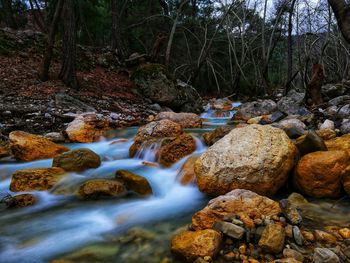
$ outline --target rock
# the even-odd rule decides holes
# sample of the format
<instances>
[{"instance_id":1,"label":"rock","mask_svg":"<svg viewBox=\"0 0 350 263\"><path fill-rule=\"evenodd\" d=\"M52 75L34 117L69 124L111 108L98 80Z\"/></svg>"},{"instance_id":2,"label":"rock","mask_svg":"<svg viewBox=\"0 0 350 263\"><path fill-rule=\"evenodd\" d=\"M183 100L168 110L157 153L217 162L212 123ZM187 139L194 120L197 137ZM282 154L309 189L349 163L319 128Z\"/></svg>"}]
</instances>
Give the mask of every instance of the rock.
<instances>
[{"instance_id":1,"label":"rock","mask_svg":"<svg viewBox=\"0 0 350 263\"><path fill-rule=\"evenodd\" d=\"M281 129L285 131L287 135L291 138L297 138L306 133L306 126L303 122L298 119L285 119L273 125L273 126Z\"/></svg>"},{"instance_id":2,"label":"rock","mask_svg":"<svg viewBox=\"0 0 350 263\"><path fill-rule=\"evenodd\" d=\"M334 252L329 249L325 248L315 248L313 256L313 262L316 263L340 263L340 261L338 257Z\"/></svg>"},{"instance_id":3,"label":"rock","mask_svg":"<svg viewBox=\"0 0 350 263\"><path fill-rule=\"evenodd\" d=\"M37 200L35 196L31 194L19 194L21 195L12 196L6 203L7 207L10 208L19 208L24 207L31 206L37 203Z\"/></svg>"},{"instance_id":4,"label":"rock","mask_svg":"<svg viewBox=\"0 0 350 263\"><path fill-rule=\"evenodd\" d=\"M65 131L70 141L74 142L87 143L98 141L110 127L110 122L107 118L102 115L94 113L86 113L77 116L73 121L69 123Z\"/></svg>"},{"instance_id":5,"label":"rock","mask_svg":"<svg viewBox=\"0 0 350 263\"><path fill-rule=\"evenodd\" d=\"M302 235L304 239L310 242L314 242L315 240L313 233L309 231L305 230L301 230Z\"/></svg>"},{"instance_id":6,"label":"rock","mask_svg":"<svg viewBox=\"0 0 350 263\"><path fill-rule=\"evenodd\" d=\"M293 237L297 245L302 246L304 242L303 237L299 228L300 227L294 226L293 227L292 231L293 233Z\"/></svg>"},{"instance_id":7,"label":"rock","mask_svg":"<svg viewBox=\"0 0 350 263\"><path fill-rule=\"evenodd\" d=\"M268 253L278 254L278 253L282 252L283 248L284 248L285 236L285 231L283 227L281 225L277 224L268 224L265 228L259 241L259 245L263 250L264 251Z\"/></svg>"},{"instance_id":8,"label":"rock","mask_svg":"<svg viewBox=\"0 0 350 263\"><path fill-rule=\"evenodd\" d=\"M286 95L288 96L283 97L277 102L277 106L278 110L285 113L289 115L293 115L298 113L302 107L305 95L304 93L299 93L294 90L292 90Z\"/></svg>"},{"instance_id":9,"label":"rock","mask_svg":"<svg viewBox=\"0 0 350 263\"><path fill-rule=\"evenodd\" d=\"M347 102L348 101L350 101L350 96L348 95L342 95L344 96L340 96L333 99L328 102L329 105L332 106L338 106Z\"/></svg>"},{"instance_id":10,"label":"rock","mask_svg":"<svg viewBox=\"0 0 350 263\"><path fill-rule=\"evenodd\" d=\"M28 133L21 131L14 131L9 134L10 146L10 150L12 154L17 160L24 161L31 161L41 159L45 159L52 158L64 152L69 151L67 147L60 145L56 144L45 138L41 136Z\"/></svg>"},{"instance_id":11,"label":"rock","mask_svg":"<svg viewBox=\"0 0 350 263\"><path fill-rule=\"evenodd\" d=\"M335 151L342 150L347 151L350 155L350 134L347 134L340 137L334 138L335 139L325 141L327 147L329 151Z\"/></svg>"},{"instance_id":12,"label":"rock","mask_svg":"<svg viewBox=\"0 0 350 263\"><path fill-rule=\"evenodd\" d=\"M55 105L57 109L69 109L70 112L82 113L87 112L96 112L96 109L86 104L79 100L68 95L63 93L60 93L55 95Z\"/></svg>"},{"instance_id":13,"label":"rock","mask_svg":"<svg viewBox=\"0 0 350 263\"><path fill-rule=\"evenodd\" d=\"M343 95L346 91L346 89L344 85L342 84L325 84L327 85L323 85L321 89L322 94L328 97L329 98L334 98Z\"/></svg>"},{"instance_id":14,"label":"rock","mask_svg":"<svg viewBox=\"0 0 350 263\"><path fill-rule=\"evenodd\" d=\"M236 225L232 223L226 222L216 222L213 227L216 231L221 232L230 237L236 239L240 240L243 236L246 231L245 230L243 227Z\"/></svg>"},{"instance_id":15,"label":"rock","mask_svg":"<svg viewBox=\"0 0 350 263\"><path fill-rule=\"evenodd\" d=\"M222 138L232 130L232 127L228 126L220 126L213 130L214 131L204 133L203 136L204 141L206 145L210 146L212 145Z\"/></svg>"},{"instance_id":16,"label":"rock","mask_svg":"<svg viewBox=\"0 0 350 263\"><path fill-rule=\"evenodd\" d=\"M265 116L260 120L259 124L265 125L266 124L270 124L280 121L286 117L286 114L282 113L284 112L277 111L275 112L274 112L266 118Z\"/></svg>"},{"instance_id":17,"label":"rock","mask_svg":"<svg viewBox=\"0 0 350 263\"><path fill-rule=\"evenodd\" d=\"M287 199L281 199L279 203L283 214L288 220L291 224L296 225L300 224L302 222L302 218L295 206Z\"/></svg>"},{"instance_id":18,"label":"rock","mask_svg":"<svg viewBox=\"0 0 350 263\"><path fill-rule=\"evenodd\" d=\"M183 133L182 126L172 121L168 120L161 120L159 121L151 122L139 128L137 133L134 139L134 144L130 147L129 152L130 157L134 157L136 153L140 150L142 144L151 144L160 139L170 137L177 137Z\"/></svg>"},{"instance_id":19,"label":"rock","mask_svg":"<svg viewBox=\"0 0 350 263\"><path fill-rule=\"evenodd\" d=\"M49 140L55 143L64 143L65 141L65 139L62 133L56 132L52 132L45 134L44 137Z\"/></svg>"},{"instance_id":20,"label":"rock","mask_svg":"<svg viewBox=\"0 0 350 263\"><path fill-rule=\"evenodd\" d=\"M348 104L344 106L339 109L337 115L339 115L337 116L341 118L348 119L350 116L350 104Z\"/></svg>"},{"instance_id":21,"label":"rock","mask_svg":"<svg viewBox=\"0 0 350 263\"><path fill-rule=\"evenodd\" d=\"M78 194L79 197L85 199L97 199L101 197L114 197L119 196L125 193L126 189L123 183L117 180L98 179L94 179L88 181L84 183L79 187Z\"/></svg>"},{"instance_id":22,"label":"rock","mask_svg":"<svg viewBox=\"0 0 350 263\"><path fill-rule=\"evenodd\" d=\"M195 260L199 257L203 258L207 256L211 257L213 260L219 252L221 246L222 240L221 234L214 230L208 229L206 230L201 230L193 232L191 231L186 231L177 235L172 239L171 244L171 252L175 255L189 262L193 262Z\"/></svg>"},{"instance_id":23,"label":"rock","mask_svg":"<svg viewBox=\"0 0 350 263\"><path fill-rule=\"evenodd\" d=\"M179 173L175 179L183 185L186 185L195 183L196 179L194 169L194 165L196 161L198 158L198 156L193 156L188 158L181 168Z\"/></svg>"},{"instance_id":24,"label":"rock","mask_svg":"<svg viewBox=\"0 0 350 263\"><path fill-rule=\"evenodd\" d=\"M337 134L334 130L327 129L323 129L321 130L317 130L316 133L319 137L321 137L324 141L329 140L336 138Z\"/></svg>"},{"instance_id":25,"label":"rock","mask_svg":"<svg viewBox=\"0 0 350 263\"><path fill-rule=\"evenodd\" d=\"M198 185L200 190L205 193L212 195L217 195L224 194L234 189L247 189L265 195L272 195L286 182L289 172L294 165L294 159L296 156L296 148L285 133L281 130L270 126L251 125L249 126L233 130L223 138L210 147L206 152L202 154L195 164L195 171Z\"/></svg>"},{"instance_id":26,"label":"rock","mask_svg":"<svg viewBox=\"0 0 350 263\"><path fill-rule=\"evenodd\" d=\"M2 158L7 157L11 155L10 149L10 145L9 141L7 137L2 135L0 131L0 158Z\"/></svg>"},{"instance_id":27,"label":"rock","mask_svg":"<svg viewBox=\"0 0 350 263\"><path fill-rule=\"evenodd\" d=\"M345 239L350 239L350 229L348 228L343 228L339 230L339 234Z\"/></svg>"},{"instance_id":28,"label":"rock","mask_svg":"<svg viewBox=\"0 0 350 263\"><path fill-rule=\"evenodd\" d=\"M319 129L321 130L328 129L333 130L335 129L335 125L334 122L328 119L326 120L320 125Z\"/></svg>"},{"instance_id":29,"label":"rock","mask_svg":"<svg viewBox=\"0 0 350 263\"><path fill-rule=\"evenodd\" d=\"M17 170L12 176L12 178L10 186L10 190L14 192L35 191L40 191L49 190L65 176L65 172L62 168L54 167L52 168L37 168L21 170Z\"/></svg>"},{"instance_id":30,"label":"rock","mask_svg":"<svg viewBox=\"0 0 350 263\"><path fill-rule=\"evenodd\" d=\"M322 138L317 135L314 131L309 131L304 135L303 135L298 138L297 139L295 144L297 147L301 156L305 155L312 152L321 151L327 151L327 147L325 143Z\"/></svg>"},{"instance_id":31,"label":"rock","mask_svg":"<svg viewBox=\"0 0 350 263\"><path fill-rule=\"evenodd\" d=\"M321 151L307 154L301 159L296 168L294 179L295 185L304 193L310 196L317 197L327 197L334 198L338 197L342 188L341 181L342 177L348 173L347 169L350 164L349 155L343 151Z\"/></svg>"},{"instance_id":32,"label":"rock","mask_svg":"<svg viewBox=\"0 0 350 263\"><path fill-rule=\"evenodd\" d=\"M148 195L152 194L152 189L147 179L141 176L137 175L125 170L120 170L116 172L116 178L122 180L128 190L131 190L141 195Z\"/></svg>"},{"instance_id":33,"label":"rock","mask_svg":"<svg viewBox=\"0 0 350 263\"><path fill-rule=\"evenodd\" d=\"M57 156L53 159L53 163L52 166L55 167L59 167L65 170L66 171L73 171L77 172L99 167L101 165L101 161L100 157L96 153L89 149L85 148L79 148L81 149L77 149L69 151Z\"/></svg>"},{"instance_id":34,"label":"rock","mask_svg":"<svg viewBox=\"0 0 350 263\"><path fill-rule=\"evenodd\" d=\"M212 228L215 223L221 221L228 216L239 215L241 219L245 216L248 218L257 218L260 216L271 217L279 215L281 211L278 203L266 197L257 194L248 190L241 189L237 189L211 200L206 207L193 215L192 220L192 226L194 230Z\"/></svg>"},{"instance_id":35,"label":"rock","mask_svg":"<svg viewBox=\"0 0 350 263\"><path fill-rule=\"evenodd\" d=\"M184 157L190 154L195 151L196 147L196 144L194 138L190 135L185 133L175 138L170 138L163 140L160 148L157 152L156 155L158 159L159 163L167 167L168 167L175 163Z\"/></svg>"},{"instance_id":36,"label":"rock","mask_svg":"<svg viewBox=\"0 0 350 263\"><path fill-rule=\"evenodd\" d=\"M348 120L344 121L341 125L340 130L342 134L346 134L350 133L350 120Z\"/></svg>"},{"instance_id":37,"label":"rock","mask_svg":"<svg viewBox=\"0 0 350 263\"><path fill-rule=\"evenodd\" d=\"M202 121L200 117L196 114L192 113L184 113L166 112L161 112L156 115L155 120L157 121L167 119L179 124L184 128L198 128L202 127Z\"/></svg>"},{"instance_id":38,"label":"rock","mask_svg":"<svg viewBox=\"0 0 350 263\"><path fill-rule=\"evenodd\" d=\"M279 259L268 262L271 263L301 263L303 262L293 258L281 258L283 259Z\"/></svg>"},{"instance_id":39,"label":"rock","mask_svg":"<svg viewBox=\"0 0 350 263\"><path fill-rule=\"evenodd\" d=\"M261 101L257 101L249 102L245 103L240 106L237 112L233 118L235 120L243 120L248 121L249 119L263 115L267 115L270 114L276 110L277 106L275 102L271 100L259 100Z\"/></svg>"},{"instance_id":40,"label":"rock","mask_svg":"<svg viewBox=\"0 0 350 263\"><path fill-rule=\"evenodd\" d=\"M304 256L299 252L295 250L289 248L285 248L283 251L283 256L286 258L292 258L301 262L304 262Z\"/></svg>"},{"instance_id":41,"label":"rock","mask_svg":"<svg viewBox=\"0 0 350 263\"><path fill-rule=\"evenodd\" d=\"M324 231L319 230L315 230L314 233L315 239L316 241L328 244L335 244L337 241L336 237L333 235Z\"/></svg>"}]
</instances>

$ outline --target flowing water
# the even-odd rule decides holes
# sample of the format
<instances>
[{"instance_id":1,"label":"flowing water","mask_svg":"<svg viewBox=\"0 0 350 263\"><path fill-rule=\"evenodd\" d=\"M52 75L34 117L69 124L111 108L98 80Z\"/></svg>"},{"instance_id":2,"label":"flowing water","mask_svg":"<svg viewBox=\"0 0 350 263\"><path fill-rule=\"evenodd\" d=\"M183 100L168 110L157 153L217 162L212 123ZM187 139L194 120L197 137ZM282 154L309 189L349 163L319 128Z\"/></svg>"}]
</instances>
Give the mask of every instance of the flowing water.
<instances>
[{"instance_id":1,"label":"flowing water","mask_svg":"<svg viewBox=\"0 0 350 263\"><path fill-rule=\"evenodd\" d=\"M155 144L148 148L142 149L135 158L129 158L128 150L132 143L132 139L137 132L137 128L129 128L114 131L113 135L106 139L99 142L86 144L66 144L70 148L88 148L98 153L103 161L101 167L80 173L71 173L49 192L34 192L39 202L31 207L16 209L0 209L0 263L20 262L31 263L49 262L64 255L78 251L85 254L85 259L72 262L112 262L142 262L160 262L161 253L168 253L169 247L169 234L178 227L190 221L190 215L205 205L208 200L195 186L182 186L175 180L183 163L189 156L183 159L169 168L152 167L144 165L144 161L151 162L155 161L155 152L159 145ZM71 193L80 183L93 178L111 178L119 169L125 169L145 177L151 184L154 193L151 197L143 198L135 196L128 196L117 199L107 199L95 201L80 201ZM196 138L197 149L191 156L204 152L206 148L201 140L201 134L227 122L233 115L234 111L219 112L210 110L202 114L205 125L202 129L192 129L186 130ZM0 193L10 193L9 188L11 176L16 170L51 166L52 159L24 163L10 162L0 164ZM127 232L129 237L139 231L135 226L140 226L150 229L159 235L160 239L151 238L153 243L143 244L137 243L117 248L117 244L129 244L125 240L121 241L121 237ZM93 258L96 253L108 254L107 260ZM152 246L153 258L148 254L141 254ZM141 231L141 236L150 236L148 232ZM143 258L135 256L139 252ZM118 139L129 139L127 141Z\"/></svg>"}]
</instances>

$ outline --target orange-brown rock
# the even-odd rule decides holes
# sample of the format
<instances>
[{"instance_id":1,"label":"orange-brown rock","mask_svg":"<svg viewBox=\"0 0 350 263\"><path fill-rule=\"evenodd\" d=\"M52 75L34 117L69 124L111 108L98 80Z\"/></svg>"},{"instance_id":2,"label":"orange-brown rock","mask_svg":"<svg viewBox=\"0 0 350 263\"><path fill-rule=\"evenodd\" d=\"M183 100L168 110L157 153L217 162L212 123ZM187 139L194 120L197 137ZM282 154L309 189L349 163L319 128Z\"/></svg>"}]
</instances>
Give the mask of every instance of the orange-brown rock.
<instances>
[{"instance_id":1,"label":"orange-brown rock","mask_svg":"<svg viewBox=\"0 0 350 263\"><path fill-rule=\"evenodd\" d=\"M203 138L206 145L210 146L212 145L223 137L227 134L232 130L232 127L228 126L220 126L211 132L207 132L203 134Z\"/></svg>"},{"instance_id":2,"label":"orange-brown rock","mask_svg":"<svg viewBox=\"0 0 350 263\"><path fill-rule=\"evenodd\" d=\"M302 263L302 262L296 259L292 258L281 258L283 259L279 259L268 262L270 263Z\"/></svg>"},{"instance_id":3,"label":"orange-brown rock","mask_svg":"<svg viewBox=\"0 0 350 263\"><path fill-rule=\"evenodd\" d=\"M240 215L244 215L253 219L265 216L273 217L274 216L278 216L281 212L279 203L268 198L257 194L248 190L241 189L237 189L211 200L206 207L193 215L192 220L192 227L197 230L200 229L207 229L212 228L215 222L222 221L226 216Z\"/></svg>"},{"instance_id":4,"label":"orange-brown rock","mask_svg":"<svg viewBox=\"0 0 350 263\"><path fill-rule=\"evenodd\" d=\"M88 199L96 199L102 197L115 197L120 195L126 192L126 190L125 186L122 182L118 180L98 179L94 179L86 182L81 185L78 192L78 196L81 198Z\"/></svg>"},{"instance_id":5,"label":"orange-brown rock","mask_svg":"<svg viewBox=\"0 0 350 263\"><path fill-rule=\"evenodd\" d=\"M64 152L69 151L67 147L57 144L41 136L28 133L21 131L14 131L9 134L10 146L10 150L12 154L17 160L26 161L31 161L41 159L45 159L52 158Z\"/></svg>"},{"instance_id":6,"label":"orange-brown rock","mask_svg":"<svg viewBox=\"0 0 350 263\"><path fill-rule=\"evenodd\" d=\"M171 242L171 249L172 253L180 258L189 262L193 262L199 257L203 258L207 256L211 257L213 260L219 251L221 246L222 240L221 234L216 231L211 229L206 230L192 231L186 231L179 234L174 237Z\"/></svg>"},{"instance_id":7,"label":"orange-brown rock","mask_svg":"<svg viewBox=\"0 0 350 263\"><path fill-rule=\"evenodd\" d=\"M234 129L224 137L213 145L204 153L200 157L195 164L195 170L198 186L201 191L210 195L219 195L224 194L234 189L246 189L251 190L259 194L271 196L287 181L289 173L294 165L297 151L295 146L291 141L283 130L267 125L263 126L254 124L238 129Z\"/></svg>"},{"instance_id":8,"label":"orange-brown rock","mask_svg":"<svg viewBox=\"0 0 350 263\"><path fill-rule=\"evenodd\" d=\"M69 124L65 131L69 138L73 142L78 142L85 143L94 142L100 140L101 136L103 136L108 129L110 129L110 123L107 118L98 114L94 113L84 113L86 114L79 115Z\"/></svg>"},{"instance_id":9,"label":"orange-brown rock","mask_svg":"<svg viewBox=\"0 0 350 263\"><path fill-rule=\"evenodd\" d=\"M301 159L296 168L294 179L295 185L305 194L315 197L327 197L334 198L340 195L342 187L341 181L343 176L346 176L349 172L348 166L350 165L350 159L348 154L344 151L320 151L307 154Z\"/></svg>"},{"instance_id":10,"label":"orange-brown rock","mask_svg":"<svg viewBox=\"0 0 350 263\"><path fill-rule=\"evenodd\" d=\"M345 239L349 239L350 237L350 229L348 228L343 228L339 230L339 234Z\"/></svg>"},{"instance_id":11,"label":"orange-brown rock","mask_svg":"<svg viewBox=\"0 0 350 263\"><path fill-rule=\"evenodd\" d=\"M335 138L327 141L325 141L327 147L329 151L335 151L342 150L347 151L350 155L350 134L347 134L340 137Z\"/></svg>"},{"instance_id":12,"label":"orange-brown rock","mask_svg":"<svg viewBox=\"0 0 350 263\"><path fill-rule=\"evenodd\" d=\"M324 231L319 230L315 230L314 232L315 240L319 242L330 244L335 244L337 241L336 237L333 235Z\"/></svg>"},{"instance_id":13,"label":"orange-brown rock","mask_svg":"<svg viewBox=\"0 0 350 263\"><path fill-rule=\"evenodd\" d=\"M37 200L34 195L30 194L21 194L19 195L18 195L11 197L10 201L6 203L9 208L16 208L25 207L33 205L37 202Z\"/></svg>"},{"instance_id":14,"label":"orange-brown rock","mask_svg":"<svg viewBox=\"0 0 350 263\"><path fill-rule=\"evenodd\" d=\"M64 169L56 167L51 168L36 168L32 169L18 170L13 174L10 186L10 190L14 192L27 191L41 191L50 189L66 175Z\"/></svg>"},{"instance_id":15,"label":"orange-brown rock","mask_svg":"<svg viewBox=\"0 0 350 263\"><path fill-rule=\"evenodd\" d=\"M285 236L285 232L284 227L278 224L268 224L265 228L262 233L262 235L259 241L259 245L263 250L264 251L268 253L278 254L278 253L282 252L283 248L284 248Z\"/></svg>"},{"instance_id":16,"label":"orange-brown rock","mask_svg":"<svg viewBox=\"0 0 350 263\"><path fill-rule=\"evenodd\" d=\"M175 138L171 138L163 140L162 145L158 151L156 155L158 159L159 163L167 167L168 167L175 163L184 157L190 154L195 151L196 147L196 144L194 138L190 135L185 133Z\"/></svg>"},{"instance_id":17,"label":"orange-brown rock","mask_svg":"<svg viewBox=\"0 0 350 263\"><path fill-rule=\"evenodd\" d=\"M121 179L124 183L128 190L131 190L141 195L148 195L152 194L152 190L151 186L147 180L147 179L139 175L137 175L128 171L124 170L120 170L116 172L116 177L117 179Z\"/></svg>"},{"instance_id":18,"label":"orange-brown rock","mask_svg":"<svg viewBox=\"0 0 350 263\"><path fill-rule=\"evenodd\" d=\"M336 138L337 135L335 131L331 129L321 129L316 131L317 135L321 137L322 139L326 141L326 140L330 140Z\"/></svg>"},{"instance_id":19,"label":"orange-brown rock","mask_svg":"<svg viewBox=\"0 0 350 263\"><path fill-rule=\"evenodd\" d=\"M195 183L196 178L195 180L194 165L195 162L198 158L198 156L194 156L188 158L181 168L179 173L177 176L176 180L179 181L182 185L186 185Z\"/></svg>"},{"instance_id":20,"label":"orange-brown rock","mask_svg":"<svg viewBox=\"0 0 350 263\"><path fill-rule=\"evenodd\" d=\"M202 121L200 117L196 114L192 113L188 113L180 112L182 113L168 112L161 112L156 115L155 119L156 121L161 120L167 119L179 124L184 128L198 128L202 127Z\"/></svg>"}]
</instances>

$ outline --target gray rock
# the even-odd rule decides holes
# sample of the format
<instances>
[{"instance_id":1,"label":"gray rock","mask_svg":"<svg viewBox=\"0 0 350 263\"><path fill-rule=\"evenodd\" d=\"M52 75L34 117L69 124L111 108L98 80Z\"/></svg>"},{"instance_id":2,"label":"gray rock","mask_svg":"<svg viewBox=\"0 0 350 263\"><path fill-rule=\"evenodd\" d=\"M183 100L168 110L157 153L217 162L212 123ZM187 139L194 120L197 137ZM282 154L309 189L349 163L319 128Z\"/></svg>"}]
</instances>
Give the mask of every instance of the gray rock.
<instances>
[{"instance_id":1,"label":"gray rock","mask_svg":"<svg viewBox=\"0 0 350 263\"><path fill-rule=\"evenodd\" d=\"M304 256L299 252L295 250L289 248L285 248L283 251L283 256L286 258L293 258L301 262L304 262Z\"/></svg>"},{"instance_id":2,"label":"gray rock","mask_svg":"<svg viewBox=\"0 0 350 263\"><path fill-rule=\"evenodd\" d=\"M333 130L335 129L335 125L334 122L328 119L326 120L321 124L319 128L320 130L327 129Z\"/></svg>"},{"instance_id":3,"label":"gray rock","mask_svg":"<svg viewBox=\"0 0 350 263\"><path fill-rule=\"evenodd\" d=\"M88 105L81 101L68 95L63 93L58 93L60 94L56 94L55 99L56 108L61 109L66 109L67 111L71 111L80 113L89 112L96 112L96 109L95 109L89 105Z\"/></svg>"},{"instance_id":4,"label":"gray rock","mask_svg":"<svg viewBox=\"0 0 350 263\"><path fill-rule=\"evenodd\" d=\"M332 106L337 106L341 104L344 104L344 102L349 101L350 101L350 96L348 95L342 95L344 96L340 96L333 99L328 102L329 105Z\"/></svg>"},{"instance_id":5,"label":"gray rock","mask_svg":"<svg viewBox=\"0 0 350 263\"><path fill-rule=\"evenodd\" d=\"M339 109L338 106L332 106L328 107L325 111L325 114L332 117L337 115Z\"/></svg>"},{"instance_id":6,"label":"gray rock","mask_svg":"<svg viewBox=\"0 0 350 263\"><path fill-rule=\"evenodd\" d=\"M346 89L343 84L327 84L322 86L321 91L323 94L329 98L334 98L343 95L346 91Z\"/></svg>"},{"instance_id":7,"label":"gray rock","mask_svg":"<svg viewBox=\"0 0 350 263\"><path fill-rule=\"evenodd\" d=\"M285 119L276 124L272 125L279 128L285 131L290 138L296 138L306 133L306 125L301 121L297 119Z\"/></svg>"},{"instance_id":8,"label":"gray rock","mask_svg":"<svg viewBox=\"0 0 350 263\"><path fill-rule=\"evenodd\" d=\"M296 243L300 246L304 245L303 244L303 237L300 230L298 226L293 226L293 236Z\"/></svg>"},{"instance_id":9,"label":"gray rock","mask_svg":"<svg viewBox=\"0 0 350 263\"><path fill-rule=\"evenodd\" d=\"M260 100L256 101L244 103L240 106L234 118L236 119L245 120L249 120L249 119L263 115L268 115L275 111L277 107L276 103L274 101L270 100Z\"/></svg>"},{"instance_id":10,"label":"gray rock","mask_svg":"<svg viewBox=\"0 0 350 263\"><path fill-rule=\"evenodd\" d=\"M340 130L342 134L346 134L350 133L350 120L348 120L344 121L341 125Z\"/></svg>"},{"instance_id":11,"label":"gray rock","mask_svg":"<svg viewBox=\"0 0 350 263\"><path fill-rule=\"evenodd\" d=\"M315 248L313 258L314 263L340 263L340 261L338 257L334 252L329 249L325 248Z\"/></svg>"},{"instance_id":12,"label":"gray rock","mask_svg":"<svg viewBox=\"0 0 350 263\"><path fill-rule=\"evenodd\" d=\"M327 147L325 143L321 137L317 135L314 131L308 131L307 134L303 135L298 138L297 139L295 144L297 147L301 155L305 155L312 152L319 151L327 151Z\"/></svg>"},{"instance_id":13,"label":"gray rock","mask_svg":"<svg viewBox=\"0 0 350 263\"><path fill-rule=\"evenodd\" d=\"M300 109L302 106L305 95L304 93L300 93L295 91L296 90L291 90L286 96L282 98L277 102L277 106L278 110L283 112L289 115L297 114Z\"/></svg>"},{"instance_id":14,"label":"gray rock","mask_svg":"<svg viewBox=\"0 0 350 263\"><path fill-rule=\"evenodd\" d=\"M65 138L62 133L56 132L50 132L52 133L48 133L43 136L53 142L58 143L60 143L65 142Z\"/></svg>"},{"instance_id":15,"label":"gray rock","mask_svg":"<svg viewBox=\"0 0 350 263\"><path fill-rule=\"evenodd\" d=\"M349 118L350 114L350 104L348 104L340 108L340 110L339 110L337 115L341 118Z\"/></svg>"},{"instance_id":16,"label":"gray rock","mask_svg":"<svg viewBox=\"0 0 350 263\"><path fill-rule=\"evenodd\" d=\"M281 199L279 203L281 208L284 215L288 220L291 224L296 225L301 223L302 222L302 218L295 206L287 199Z\"/></svg>"},{"instance_id":17,"label":"gray rock","mask_svg":"<svg viewBox=\"0 0 350 263\"><path fill-rule=\"evenodd\" d=\"M225 234L235 239L239 239L238 240L242 238L245 232L245 230L243 227L236 225L232 223L226 222L217 222L216 224L215 222L214 228L215 230L220 231Z\"/></svg>"}]
</instances>

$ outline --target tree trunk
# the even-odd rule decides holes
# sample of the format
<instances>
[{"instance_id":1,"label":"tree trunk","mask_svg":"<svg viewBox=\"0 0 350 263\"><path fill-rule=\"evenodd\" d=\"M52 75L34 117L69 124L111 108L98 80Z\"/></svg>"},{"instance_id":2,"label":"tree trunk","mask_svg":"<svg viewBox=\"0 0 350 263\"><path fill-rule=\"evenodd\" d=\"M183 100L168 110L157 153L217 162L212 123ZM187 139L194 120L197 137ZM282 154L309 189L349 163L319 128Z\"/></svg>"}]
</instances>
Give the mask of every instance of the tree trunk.
<instances>
[{"instance_id":1,"label":"tree trunk","mask_svg":"<svg viewBox=\"0 0 350 263\"><path fill-rule=\"evenodd\" d=\"M125 50L123 46L122 38L120 28L120 15L118 12L119 8L118 7L118 0L111 0L111 7L112 27L112 33L111 46L112 50L116 50L117 55L123 60L126 56L126 54Z\"/></svg>"},{"instance_id":2,"label":"tree trunk","mask_svg":"<svg viewBox=\"0 0 350 263\"><path fill-rule=\"evenodd\" d=\"M61 69L59 77L66 85L75 89L79 88L76 76L76 36L77 32L76 27L76 18L74 1L66 0L64 3L62 13L63 11L63 30L64 28L63 37L63 60Z\"/></svg>"},{"instance_id":3,"label":"tree trunk","mask_svg":"<svg viewBox=\"0 0 350 263\"><path fill-rule=\"evenodd\" d=\"M292 81L291 82L293 75L293 40L292 36L293 26L292 20L293 22L294 5L295 7L296 0L293 0L290 7L289 11L288 26L288 40L287 46L288 44L287 51L288 49L287 60L287 80L285 90L285 94L287 94L290 89Z\"/></svg>"},{"instance_id":4,"label":"tree trunk","mask_svg":"<svg viewBox=\"0 0 350 263\"><path fill-rule=\"evenodd\" d=\"M348 43L350 44L350 4L349 4L344 0L328 0L329 3L334 13L337 20L337 23L341 31L343 36Z\"/></svg>"},{"instance_id":5,"label":"tree trunk","mask_svg":"<svg viewBox=\"0 0 350 263\"><path fill-rule=\"evenodd\" d=\"M39 9L38 8L36 13L32 0L29 0L30 5L32 12L33 17L36 24L39 28L42 31L40 32L45 32L46 29L44 25L43 20L41 20L41 15L40 17L41 10Z\"/></svg>"},{"instance_id":6,"label":"tree trunk","mask_svg":"<svg viewBox=\"0 0 350 263\"><path fill-rule=\"evenodd\" d=\"M49 30L49 34L47 37L47 44L42 66L40 75L40 79L43 81L47 81L49 78L49 70L52 58L54 45L55 41L55 37L61 12L62 10L64 0L58 0L57 4L56 5L55 11Z\"/></svg>"},{"instance_id":7,"label":"tree trunk","mask_svg":"<svg viewBox=\"0 0 350 263\"><path fill-rule=\"evenodd\" d=\"M311 80L307 86L306 95L306 100L307 104L312 105L319 105L323 103L322 95L321 92L321 88L323 84L324 78L324 73L322 65L318 64L314 64L313 67L312 72L312 76Z\"/></svg>"},{"instance_id":8,"label":"tree trunk","mask_svg":"<svg viewBox=\"0 0 350 263\"><path fill-rule=\"evenodd\" d=\"M7 26L13 29L17 29L18 27L14 18L13 14L12 5L12 1L10 0L1 0L2 6L3 7L4 19Z\"/></svg>"}]
</instances>

